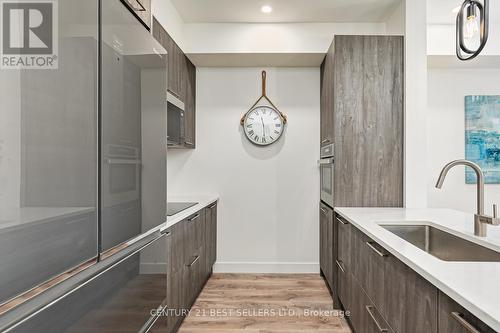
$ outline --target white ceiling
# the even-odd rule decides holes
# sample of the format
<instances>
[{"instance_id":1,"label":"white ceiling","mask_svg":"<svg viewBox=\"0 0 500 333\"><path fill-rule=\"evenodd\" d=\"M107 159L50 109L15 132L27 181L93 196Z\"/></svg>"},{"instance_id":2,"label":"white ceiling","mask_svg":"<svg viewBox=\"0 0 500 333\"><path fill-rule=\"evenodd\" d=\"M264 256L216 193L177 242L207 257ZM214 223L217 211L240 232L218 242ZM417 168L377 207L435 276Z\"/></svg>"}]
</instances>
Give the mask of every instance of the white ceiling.
<instances>
[{"instance_id":1,"label":"white ceiling","mask_svg":"<svg viewBox=\"0 0 500 333\"><path fill-rule=\"evenodd\" d=\"M384 22L394 11L401 0L171 0L182 18L187 23L262 23L277 22L282 23L295 22ZM260 8L264 5L269 5L273 7L273 12L269 14L262 13Z\"/></svg>"},{"instance_id":2,"label":"white ceiling","mask_svg":"<svg viewBox=\"0 0 500 333\"><path fill-rule=\"evenodd\" d=\"M427 19L428 23L433 24L454 24L456 20L456 13L451 12L453 9L459 6L463 3L463 0L427 0ZM495 23L500 23L500 4L498 0L490 0L490 22Z\"/></svg>"}]
</instances>

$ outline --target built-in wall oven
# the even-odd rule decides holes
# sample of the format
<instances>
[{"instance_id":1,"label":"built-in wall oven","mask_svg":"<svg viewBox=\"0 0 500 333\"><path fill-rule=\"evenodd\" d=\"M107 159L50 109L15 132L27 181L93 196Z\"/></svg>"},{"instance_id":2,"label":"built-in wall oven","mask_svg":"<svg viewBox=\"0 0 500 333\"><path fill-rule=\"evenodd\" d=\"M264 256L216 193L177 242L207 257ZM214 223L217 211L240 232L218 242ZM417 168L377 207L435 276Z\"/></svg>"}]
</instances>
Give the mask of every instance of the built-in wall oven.
<instances>
[{"instance_id":1,"label":"built-in wall oven","mask_svg":"<svg viewBox=\"0 0 500 333\"><path fill-rule=\"evenodd\" d=\"M321 201L333 208L334 204L334 145L332 144L321 147L320 161L319 159L320 175L320 186L321 190L320 195Z\"/></svg>"}]
</instances>

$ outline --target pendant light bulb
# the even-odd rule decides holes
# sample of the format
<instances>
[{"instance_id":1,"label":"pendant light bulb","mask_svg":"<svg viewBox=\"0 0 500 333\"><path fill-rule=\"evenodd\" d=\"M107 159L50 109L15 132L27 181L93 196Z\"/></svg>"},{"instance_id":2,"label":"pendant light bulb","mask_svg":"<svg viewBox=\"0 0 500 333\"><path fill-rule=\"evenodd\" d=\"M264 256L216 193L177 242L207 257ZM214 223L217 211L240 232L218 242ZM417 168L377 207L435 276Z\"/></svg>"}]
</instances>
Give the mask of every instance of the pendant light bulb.
<instances>
[{"instance_id":1,"label":"pendant light bulb","mask_svg":"<svg viewBox=\"0 0 500 333\"><path fill-rule=\"evenodd\" d=\"M479 31L479 22L477 14L477 6L473 3L471 3L467 8L467 18L465 24L464 38L470 40L474 38L475 36Z\"/></svg>"},{"instance_id":2,"label":"pendant light bulb","mask_svg":"<svg viewBox=\"0 0 500 333\"><path fill-rule=\"evenodd\" d=\"M468 17L466 22L465 25L464 34L464 38L470 40L474 38L479 31L479 24L477 16L471 16L469 17Z\"/></svg>"}]
</instances>

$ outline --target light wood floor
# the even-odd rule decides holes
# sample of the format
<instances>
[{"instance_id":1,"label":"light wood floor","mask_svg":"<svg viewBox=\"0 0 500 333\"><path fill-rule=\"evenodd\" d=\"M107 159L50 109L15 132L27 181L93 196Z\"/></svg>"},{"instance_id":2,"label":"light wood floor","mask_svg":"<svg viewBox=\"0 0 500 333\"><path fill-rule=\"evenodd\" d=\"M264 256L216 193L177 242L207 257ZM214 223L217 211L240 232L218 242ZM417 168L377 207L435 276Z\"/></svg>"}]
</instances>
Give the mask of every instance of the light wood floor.
<instances>
[{"instance_id":1,"label":"light wood floor","mask_svg":"<svg viewBox=\"0 0 500 333\"><path fill-rule=\"evenodd\" d=\"M214 274L205 287L192 309L191 314L185 319L178 333L202 333L206 332L229 333L300 333L311 332L334 333L346 333L351 332L345 320L333 307L332 301L325 283L319 275L309 274L294 275L284 274Z\"/></svg>"}]
</instances>

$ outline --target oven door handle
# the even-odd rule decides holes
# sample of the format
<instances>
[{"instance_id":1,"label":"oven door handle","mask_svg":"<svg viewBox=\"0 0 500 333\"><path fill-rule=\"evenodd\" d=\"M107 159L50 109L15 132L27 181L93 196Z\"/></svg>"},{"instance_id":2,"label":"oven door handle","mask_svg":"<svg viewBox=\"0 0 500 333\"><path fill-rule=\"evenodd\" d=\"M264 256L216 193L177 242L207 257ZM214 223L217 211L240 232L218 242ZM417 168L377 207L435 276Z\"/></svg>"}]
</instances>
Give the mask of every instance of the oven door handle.
<instances>
[{"instance_id":1,"label":"oven door handle","mask_svg":"<svg viewBox=\"0 0 500 333\"><path fill-rule=\"evenodd\" d=\"M133 159L106 159L106 162L111 165L139 165L141 164L141 160Z\"/></svg>"},{"instance_id":2,"label":"oven door handle","mask_svg":"<svg viewBox=\"0 0 500 333\"><path fill-rule=\"evenodd\" d=\"M321 165L335 164L334 163L334 158L325 158L327 159L322 159L318 160L318 164Z\"/></svg>"}]
</instances>

